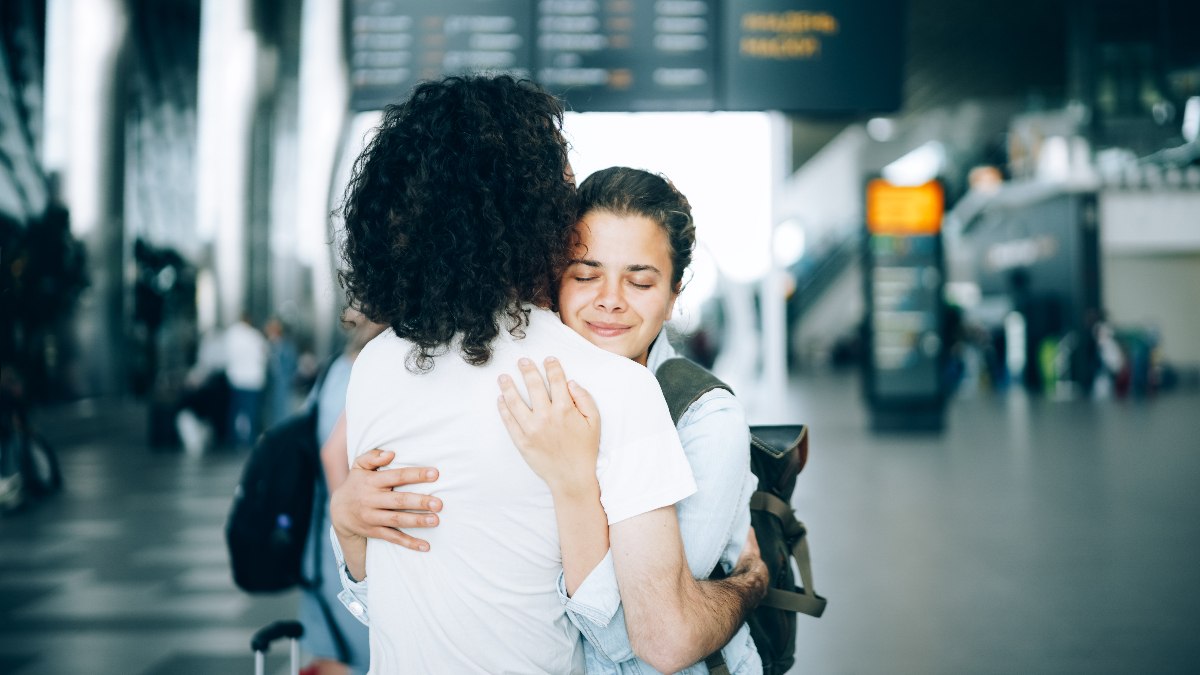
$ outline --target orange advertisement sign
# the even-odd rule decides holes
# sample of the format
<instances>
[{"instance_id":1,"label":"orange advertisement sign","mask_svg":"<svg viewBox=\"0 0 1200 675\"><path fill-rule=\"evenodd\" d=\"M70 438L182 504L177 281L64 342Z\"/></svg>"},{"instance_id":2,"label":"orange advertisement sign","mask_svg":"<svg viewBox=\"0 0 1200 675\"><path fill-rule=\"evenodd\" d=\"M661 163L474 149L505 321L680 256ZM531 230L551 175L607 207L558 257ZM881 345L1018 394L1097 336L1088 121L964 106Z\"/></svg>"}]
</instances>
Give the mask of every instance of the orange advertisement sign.
<instances>
[{"instance_id":1,"label":"orange advertisement sign","mask_svg":"<svg viewBox=\"0 0 1200 675\"><path fill-rule=\"evenodd\" d=\"M883 179L873 179L868 183L866 193L866 219L868 230L871 234L893 235L931 235L940 232L944 211L944 194L942 185L935 180L918 186L900 186L892 184Z\"/></svg>"}]
</instances>

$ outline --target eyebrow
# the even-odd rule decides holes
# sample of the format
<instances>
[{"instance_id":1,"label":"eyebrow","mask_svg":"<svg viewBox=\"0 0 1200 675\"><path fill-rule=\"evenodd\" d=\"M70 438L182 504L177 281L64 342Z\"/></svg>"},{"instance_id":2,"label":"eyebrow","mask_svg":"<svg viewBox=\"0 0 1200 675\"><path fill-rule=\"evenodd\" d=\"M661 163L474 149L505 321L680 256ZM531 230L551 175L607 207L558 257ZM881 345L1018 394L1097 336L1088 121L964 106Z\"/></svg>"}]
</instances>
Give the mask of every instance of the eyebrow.
<instances>
[{"instance_id":1,"label":"eyebrow","mask_svg":"<svg viewBox=\"0 0 1200 675\"><path fill-rule=\"evenodd\" d=\"M651 272L661 276L662 272L656 267L652 265L638 264L628 265L623 269L627 272ZM600 269L605 266L598 261L587 259L573 259L569 261L569 265L575 265L577 264L592 268Z\"/></svg>"}]
</instances>

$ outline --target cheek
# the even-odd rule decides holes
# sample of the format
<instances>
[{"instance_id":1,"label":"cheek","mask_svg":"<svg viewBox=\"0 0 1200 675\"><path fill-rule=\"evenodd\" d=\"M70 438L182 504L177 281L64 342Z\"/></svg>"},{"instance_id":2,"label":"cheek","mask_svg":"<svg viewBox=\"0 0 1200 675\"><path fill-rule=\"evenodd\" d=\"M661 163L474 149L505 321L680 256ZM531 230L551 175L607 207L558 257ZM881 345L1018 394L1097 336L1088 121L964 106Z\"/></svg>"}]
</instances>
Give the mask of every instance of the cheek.
<instances>
[{"instance_id":1,"label":"cheek","mask_svg":"<svg viewBox=\"0 0 1200 675\"><path fill-rule=\"evenodd\" d=\"M569 324L571 319L569 315L578 310L582 305L586 304L585 294L579 289L577 285L565 282L561 288L558 298L558 304L563 320Z\"/></svg>"},{"instance_id":2,"label":"cheek","mask_svg":"<svg viewBox=\"0 0 1200 675\"><path fill-rule=\"evenodd\" d=\"M646 299L646 302L641 304L640 312L646 319L666 321L670 317L671 309L671 299L670 295L662 296L657 296Z\"/></svg>"}]
</instances>

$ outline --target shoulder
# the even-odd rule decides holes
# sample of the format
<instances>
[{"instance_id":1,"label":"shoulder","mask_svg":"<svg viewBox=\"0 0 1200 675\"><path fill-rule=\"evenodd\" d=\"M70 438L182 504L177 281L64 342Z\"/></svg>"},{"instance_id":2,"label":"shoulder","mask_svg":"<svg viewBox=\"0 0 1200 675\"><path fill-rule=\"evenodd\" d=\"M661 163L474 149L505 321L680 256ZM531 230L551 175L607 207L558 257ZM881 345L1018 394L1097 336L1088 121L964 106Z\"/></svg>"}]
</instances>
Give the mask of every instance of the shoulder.
<instances>
[{"instance_id":1,"label":"shoulder","mask_svg":"<svg viewBox=\"0 0 1200 675\"><path fill-rule=\"evenodd\" d=\"M681 417L678 425L681 429L702 422L711 424L747 427L745 411L739 399L731 392L722 388L715 388L705 393L688 407Z\"/></svg>"},{"instance_id":2,"label":"shoulder","mask_svg":"<svg viewBox=\"0 0 1200 675\"><path fill-rule=\"evenodd\" d=\"M736 396L724 389L715 389L706 393L690 406L681 417L677 427L681 442L690 459L694 462L696 457L705 457L707 462L715 462L725 469L732 471L747 463L749 455L750 433L743 406Z\"/></svg>"},{"instance_id":3,"label":"shoulder","mask_svg":"<svg viewBox=\"0 0 1200 675\"><path fill-rule=\"evenodd\" d=\"M569 378L576 379L591 391L591 387L604 388L609 387L620 391L622 398L629 396L637 397L651 395L661 399L661 393L653 374L645 367L626 357L608 352L592 344L562 323L554 313L543 309L534 309L531 313L525 341L538 350L557 357L563 362Z\"/></svg>"},{"instance_id":4,"label":"shoulder","mask_svg":"<svg viewBox=\"0 0 1200 675\"><path fill-rule=\"evenodd\" d=\"M409 346L407 342L397 337L389 328L364 346L350 365L350 383L361 387L364 383L395 376L391 371L398 367L404 371Z\"/></svg>"}]
</instances>

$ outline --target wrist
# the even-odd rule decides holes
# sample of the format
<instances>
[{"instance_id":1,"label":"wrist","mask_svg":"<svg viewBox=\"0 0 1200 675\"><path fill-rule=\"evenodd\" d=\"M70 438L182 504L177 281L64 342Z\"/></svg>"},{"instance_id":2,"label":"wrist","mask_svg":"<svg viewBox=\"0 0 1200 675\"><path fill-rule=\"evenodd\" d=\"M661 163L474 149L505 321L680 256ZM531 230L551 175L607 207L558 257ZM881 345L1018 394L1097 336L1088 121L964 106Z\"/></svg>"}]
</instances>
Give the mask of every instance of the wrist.
<instances>
[{"instance_id":1,"label":"wrist","mask_svg":"<svg viewBox=\"0 0 1200 675\"><path fill-rule=\"evenodd\" d=\"M594 474L559 481L550 486L552 497L556 504L563 502L584 503L599 502L600 492L599 486Z\"/></svg>"},{"instance_id":2,"label":"wrist","mask_svg":"<svg viewBox=\"0 0 1200 675\"><path fill-rule=\"evenodd\" d=\"M366 537L346 528L340 526L337 522L333 522L332 525L335 535L344 543L350 543L366 539Z\"/></svg>"},{"instance_id":3,"label":"wrist","mask_svg":"<svg viewBox=\"0 0 1200 675\"><path fill-rule=\"evenodd\" d=\"M755 604L763 599L767 593L770 584L769 571L764 562L759 557L742 561L732 572L731 577L737 577L743 580L749 591L749 595Z\"/></svg>"}]
</instances>

